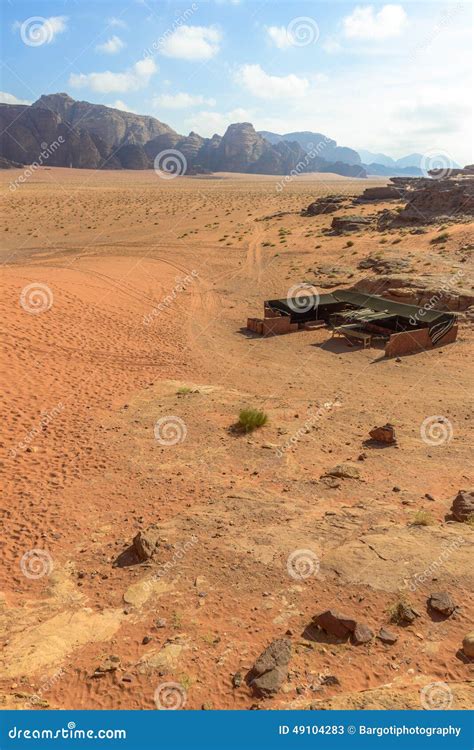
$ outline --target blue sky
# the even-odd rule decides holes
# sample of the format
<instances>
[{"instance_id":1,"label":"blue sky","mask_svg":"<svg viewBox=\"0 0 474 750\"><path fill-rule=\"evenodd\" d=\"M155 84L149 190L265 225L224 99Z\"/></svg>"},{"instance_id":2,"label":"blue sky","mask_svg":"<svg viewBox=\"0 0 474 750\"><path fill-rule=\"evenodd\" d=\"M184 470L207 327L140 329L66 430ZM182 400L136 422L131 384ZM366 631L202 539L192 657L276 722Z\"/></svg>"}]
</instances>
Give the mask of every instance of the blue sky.
<instances>
[{"instance_id":1,"label":"blue sky","mask_svg":"<svg viewBox=\"0 0 474 750\"><path fill-rule=\"evenodd\" d=\"M169 2L159 0L2 0L2 38L1 101L32 102L43 93L67 92L75 98L153 115L184 134L193 129L205 136L223 132L230 122L251 121L256 128L276 131L315 130L336 139L340 145L386 152L396 158L414 151L444 153L460 163L472 162L472 9L470 4L436 2L370 3L228 0Z\"/></svg>"}]
</instances>

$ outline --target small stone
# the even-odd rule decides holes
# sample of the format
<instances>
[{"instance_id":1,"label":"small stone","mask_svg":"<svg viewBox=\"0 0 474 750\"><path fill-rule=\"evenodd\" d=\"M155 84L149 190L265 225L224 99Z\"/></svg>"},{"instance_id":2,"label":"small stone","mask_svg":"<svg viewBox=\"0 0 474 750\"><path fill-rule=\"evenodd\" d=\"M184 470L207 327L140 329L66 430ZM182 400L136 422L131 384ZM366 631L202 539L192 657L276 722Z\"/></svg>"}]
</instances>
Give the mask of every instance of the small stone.
<instances>
[{"instance_id":1,"label":"small stone","mask_svg":"<svg viewBox=\"0 0 474 750\"><path fill-rule=\"evenodd\" d=\"M321 676L320 681L321 685L328 686L338 686L341 684L339 680L336 676L332 675L326 675L322 677Z\"/></svg>"},{"instance_id":2,"label":"small stone","mask_svg":"<svg viewBox=\"0 0 474 750\"><path fill-rule=\"evenodd\" d=\"M115 672L119 668L120 664L120 657L113 655L111 655L104 660L101 665L97 667L93 675L94 677L98 677L103 675L109 672Z\"/></svg>"},{"instance_id":3,"label":"small stone","mask_svg":"<svg viewBox=\"0 0 474 750\"><path fill-rule=\"evenodd\" d=\"M331 477L341 478L345 478L358 479L360 475L359 469L355 466L348 463L343 463L345 464L340 464L327 471L327 475Z\"/></svg>"},{"instance_id":4,"label":"small stone","mask_svg":"<svg viewBox=\"0 0 474 750\"><path fill-rule=\"evenodd\" d=\"M344 615L335 610L327 610L314 617L313 620L316 624L328 633L340 638L345 638L356 628L356 621L351 618Z\"/></svg>"},{"instance_id":5,"label":"small stone","mask_svg":"<svg viewBox=\"0 0 474 750\"><path fill-rule=\"evenodd\" d=\"M446 616L450 616L455 610L456 606L454 602L448 592L443 591L430 594L428 600L428 604L430 608Z\"/></svg>"},{"instance_id":6,"label":"small stone","mask_svg":"<svg viewBox=\"0 0 474 750\"><path fill-rule=\"evenodd\" d=\"M398 639L398 636L394 633L382 627L379 632L378 637L382 642L389 645L393 645Z\"/></svg>"},{"instance_id":7,"label":"small stone","mask_svg":"<svg viewBox=\"0 0 474 750\"><path fill-rule=\"evenodd\" d=\"M392 445L396 443L395 431L394 426L387 422L384 426L374 428L369 432L370 438L376 442L383 443L383 444Z\"/></svg>"},{"instance_id":8,"label":"small stone","mask_svg":"<svg viewBox=\"0 0 474 750\"><path fill-rule=\"evenodd\" d=\"M393 492L399 493L401 490L402 489L398 486L394 486L392 489Z\"/></svg>"},{"instance_id":9,"label":"small stone","mask_svg":"<svg viewBox=\"0 0 474 750\"><path fill-rule=\"evenodd\" d=\"M374 634L368 626L362 623L357 623L352 636L353 642L355 645L359 645L370 642L374 636Z\"/></svg>"},{"instance_id":10,"label":"small stone","mask_svg":"<svg viewBox=\"0 0 474 750\"><path fill-rule=\"evenodd\" d=\"M158 628L162 628L166 627L167 621L166 623L166 619L162 618L158 618L155 622L155 627Z\"/></svg>"},{"instance_id":11,"label":"small stone","mask_svg":"<svg viewBox=\"0 0 474 750\"><path fill-rule=\"evenodd\" d=\"M396 611L394 614L394 621L402 623L412 623L420 615L411 606L403 602L399 602L397 606Z\"/></svg>"},{"instance_id":12,"label":"small stone","mask_svg":"<svg viewBox=\"0 0 474 750\"><path fill-rule=\"evenodd\" d=\"M248 676L248 682L256 694L262 697L268 697L274 695L281 687L287 675L289 661L291 657L291 642L287 639L276 639L266 648L258 658Z\"/></svg>"},{"instance_id":13,"label":"small stone","mask_svg":"<svg viewBox=\"0 0 474 750\"><path fill-rule=\"evenodd\" d=\"M145 561L151 558L157 551L160 545L160 531L156 525L152 525L148 529L140 531L133 539L133 545L138 557L141 561Z\"/></svg>"},{"instance_id":14,"label":"small stone","mask_svg":"<svg viewBox=\"0 0 474 750\"><path fill-rule=\"evenodd\" d=\"M241 685L243 680L241 672L237 672L233 675L232 680L232 684L234 688L239 688Z\"/></svg>"},{"instance_id":15,"label":"small stone","mask_svg":"<svg viewBox=\"0 0 474 750\"><path fill-rule=\"evenodd\" d=\"M465 635L463 639L463 651L466 656L470 657L474 657L474 631L471 631Z\"/></svg>"},{"instance_id":16,"label":"small stone","mask_svg":"<svg viewBox=\"0 0 474 750\"><path fill-rule=\"evenodd\" d=\"M152 641L152 637L147 635L142 639L142 644L145 645L146 645Z\"/></svg>"}]
</instances>

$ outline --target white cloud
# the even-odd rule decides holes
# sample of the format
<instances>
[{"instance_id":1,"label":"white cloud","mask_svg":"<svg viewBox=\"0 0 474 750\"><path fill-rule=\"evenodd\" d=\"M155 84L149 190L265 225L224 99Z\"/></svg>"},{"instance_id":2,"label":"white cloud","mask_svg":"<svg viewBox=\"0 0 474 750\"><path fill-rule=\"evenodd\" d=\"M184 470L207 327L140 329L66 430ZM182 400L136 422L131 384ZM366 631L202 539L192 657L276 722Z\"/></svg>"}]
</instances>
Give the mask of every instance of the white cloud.
<instances>
[{"instance_id":1,"label":"white cloud","mask_svg":"<svg viewBox=\"0 0 474 750\"><path fill-rule=\"evenodd\" d=\"M42 44L48 44L52 43L57 35L67 30L67 16L56 16L45 18L39 17L31 17L22 22L16 21L13 25L13 29L19 29L22 40L27 44L32 43L32 46L39 46Z\"/></svg>"},{"instance_id":2,"label":"white cloud","mask_svg":"<svg viewBox=\"0 0 474 750\"><path fill-rule=\"evenodd\" d=\"M239 67L235 75L236 82L254 96L263 99L296 98L301 98L307 93L309 85L308 80L292 74L285 76L273 76L266 73L259 64L247 64Z\"/></svg>"},{"instance_id":3,"label":"white cloud","mask_svg":"<svg viewBox=\"0 0 474 750\"><path fill-rule=\"evenodd\" d=\"M335 54L341 51L342 47L340 42L336 38L332 37L328 37L323 41L322 46L323 50L329 54Z\"/></svg>"},{"instance_id":4,"label":"white cloud","mask_svg":"<svg viewBox=\"0 0 474 750\"><path fill-rule=\"evenodd\" d=\"M109 26L120 28L127 28L127 23L126 25L125 21L120 18L116 17L110 17L107 22Z\"/></svg>"},{"instance_id":5,"label":"white cloud","mask_svg":"<svg viewBox=\"0 0 474 750\"><path fill-rule=\"evenodd\" d=\"M30 105L32 102L28 100L18 99L15 95L5 92L0 92L0 103L16 105Z\"/></svg>"},{"instance_id":6,"label":"white cloud","mask_svg":"<svg viewBox=\"0 0 474 750\"><path fill-rule=\"evenodd\" d=\"M152 58L144 58L136 63L129 69L121 73L116 73L109 71L99 72L95 72L88 74L71 74L69 80L69 85L76 88L89 88L94 91L101 93L124 92L137 89L142 88L148 84L153 74L157 72L158 68Z\"/></svg>"},{"instance_id":7,"label":"white cloud","mask_svg":"<svg viewBox=\"0 0 474 750\"><path fill-rule=\"evenodd\" d=\"M287 28L283 26L271 26L265 28L268 36L277 48L284 50L289 48L293 45L293 41L291 37L288 33Z\"/></svg>"},{"instance_id":8,"label":"white cloud","mask_svg":"<svg viewBox=\"0 0 474 750\"><path fill-rule=\"evenodd\" d=\"M174 109L183 109L198 105L202 105L215 106L216 102L214 98L206 98L201 95L193 95L183 92L179 92L175 94L164 94L154 97L153 102L153 106Z\"/></svg>"},{"instance_id":9,"label":"white cloud","mask_svg":"<svg viewBox=\"0 0 474 750\"><path fill-rule=\"evenodd\" d=\"M111 106L110 104L111 107L127 112L135 113L135 111L127 106L125 102L122 101L124 100L117 99Z\"/></svg>"},{"instance_id":10,"label":"white cloud","mask_svg":"<svg viewBox=\"0 0 474 750\"><path fill-rule=\"evenodd\" d=\"M125 47L125 44L121 38L116 35L114 35L105 42L97 45L95 50L106 54L115 54Z\"/></svg>"},{"instance_id":11,"label":"white cloud","mask_svg":"<svg viewBox=\"0 0 474 750\"><path fill-rule=\"evenodd\" d=\"M164 34L159 50L162 54L168 57L189 60L207 60L216 55L219 50L219 44L222 37L221 32L214 26L207 27L182 25L169 35Z\"/></svg>"},{"instance_id":12,"label":"white cloud","mask_svg":"<svg viewBox=\"0 0 474 750\"><path fill-rule=\"evenodd\" d=\"M251 122L254 117L254 113L243 108L237 108L224 113L212 111L200 111L187 118L185 122L189 129L199 133L202 137L211 137L216 133L223 134L227 128L231 123L242 122Z\"/></svg>"},{"instance_id":13,"label":"white cloud","mask_svg":"<svg viewBox=\"0 0 474 750\"><path fill-rule=\"evenodd\" d=\"M348 38L370 40L379 40L397 36L401 34L407 22L407 15L402 5L388 4L382 7L379 11L375 11L374 6L357 6L352 13L343 19L343 25L344 35Z\"/></svg>"}]
</instances>

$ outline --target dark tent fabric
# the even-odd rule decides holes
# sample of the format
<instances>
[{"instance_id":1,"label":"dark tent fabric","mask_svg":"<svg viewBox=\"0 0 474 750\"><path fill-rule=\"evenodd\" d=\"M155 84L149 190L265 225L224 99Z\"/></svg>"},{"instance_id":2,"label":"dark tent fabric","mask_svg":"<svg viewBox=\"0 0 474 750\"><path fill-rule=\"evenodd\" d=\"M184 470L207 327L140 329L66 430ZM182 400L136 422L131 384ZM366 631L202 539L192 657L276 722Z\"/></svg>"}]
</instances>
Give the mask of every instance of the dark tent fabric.
<instances>
[{"instance_id":1,"label":"dark tent fabric","mask_svg":"<svg viewBox=\"0 0 474 750\"><path fill-rule=\"evenodd\" d=\"M413 318L422 322L429 323L434 323L443 319L456 317L452 313L410 305L403 303L396 302L364 293L345 290L336 290L332 295L338 300L362 308L368 308L375 311L383 312L403 318Z\"/></svg>"},{"instance_id":2,"label":"dark tent fabric","mask_svg":"<svg viewBox=\"0 0 474 750\"><path fill-rule=\"evenodd\" d=\"M330 316L339 312L352 309L362 311L358 317L362 322L379 321L385 320L388 327L394 330L403 330L416 328L429 327L434 342L444 335L456 323L456 317L454 313L405 304L357 291L337 290L327 294L317 295L306 295L303 290L299 297L269 300L264 303L273 310L289 316L292 323L318 320L329 320ZM365 321L363 311L366 311ZM377 312L381 314L373 316Z\"/></svg>"}]
</instances>

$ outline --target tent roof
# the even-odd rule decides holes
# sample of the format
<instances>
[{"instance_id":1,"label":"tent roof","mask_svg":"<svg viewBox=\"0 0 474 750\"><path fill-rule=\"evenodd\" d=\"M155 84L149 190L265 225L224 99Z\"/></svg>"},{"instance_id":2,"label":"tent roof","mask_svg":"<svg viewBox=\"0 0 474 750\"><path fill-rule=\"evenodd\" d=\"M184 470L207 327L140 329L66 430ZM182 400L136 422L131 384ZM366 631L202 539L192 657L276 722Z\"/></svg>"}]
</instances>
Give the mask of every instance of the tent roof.
<instances>
[{"instance_id":1,"label":"tent roof","mask_svg":"<svg viewBox=\"0 0 474 750\"><path fill-rule=\"evenodd\" d=\"M355 305L357 307L365 308L405 318L418 317L423 321L430 323L442 318L454 316L453 313L431 309L426 309L422 306L410 305L403 303L396 302L377 296L367 294L362 292L343 290L337 290L331 294L336 300ZM423 312L422 316L419 311Z\"/></svg>"},{"instance_id":2,"label":"tent roof","mask_svg":"<svg viewBox=\"0 0 474 750\"><path fill-rule=\"evenodd\" d=\"M342 290L336 290L331 293L311 296L304 295L307 306L313 308L325 306L338 305L342 303L350 304L359 309L367 309L381 313L381 317L397 316L405 318L416 317L421 322L432 323L442 319L456 317L454 313L432 309L427 309L422 306L410 305L389 300L382 297L356 291ZM288 298L277 300L267 300L266 304L290 315L298 311L298 298L295 298L295 304L290 307Z\"/></svg>"}]
</instances>

